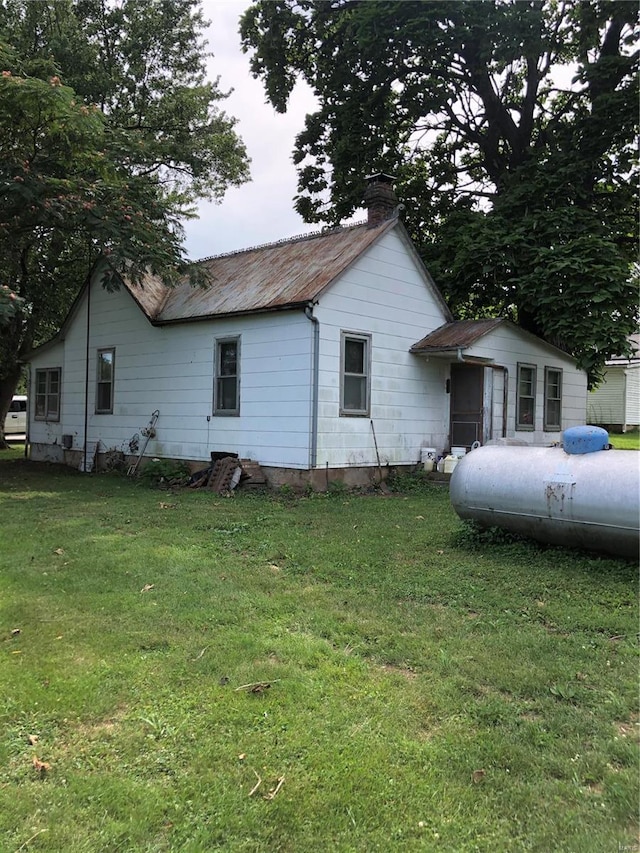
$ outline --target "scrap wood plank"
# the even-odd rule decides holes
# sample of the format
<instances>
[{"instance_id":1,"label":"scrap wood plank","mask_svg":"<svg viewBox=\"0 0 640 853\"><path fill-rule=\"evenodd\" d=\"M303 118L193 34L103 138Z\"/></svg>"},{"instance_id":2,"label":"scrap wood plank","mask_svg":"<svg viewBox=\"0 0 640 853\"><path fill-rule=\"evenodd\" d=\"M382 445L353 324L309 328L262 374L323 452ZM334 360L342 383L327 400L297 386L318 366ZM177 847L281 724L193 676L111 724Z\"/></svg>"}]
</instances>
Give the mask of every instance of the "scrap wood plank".
<instances>
[{"instance_id":1,"label":"scrap wood plank","mask_svg":"<svg viewBox=\"0 0 640 853\"><path fill-rule=\"evenodd\" d=\"M243 483L246 485L263 485L267 482L266 477L259 463L250 459L241 459L240 462L243 474Z\"/></svg>"}]
</instances>

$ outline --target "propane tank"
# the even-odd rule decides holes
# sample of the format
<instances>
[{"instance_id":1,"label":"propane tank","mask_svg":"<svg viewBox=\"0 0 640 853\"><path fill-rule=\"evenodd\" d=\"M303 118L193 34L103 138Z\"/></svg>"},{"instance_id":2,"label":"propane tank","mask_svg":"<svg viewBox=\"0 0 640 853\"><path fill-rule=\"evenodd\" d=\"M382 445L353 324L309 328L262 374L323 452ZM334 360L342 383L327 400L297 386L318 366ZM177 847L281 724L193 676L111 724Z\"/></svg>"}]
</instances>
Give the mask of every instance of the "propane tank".
<instances>
[{"instance_id":1,"label":"propane tank","mask_svg":"<svg viewBox=\"0 0 640 853\"><path fill-rule=\"evenodd\" d=\"M432 472L436 466L437 460L437 452L436 448L428 447L423 447L421 450L421 463L425 472Z\"/></svg>"},{"instance_id":2,"label":"propane tank","mask_svg":"<svg viewBox=\"0 0 640 853\"><path fill-rule=\"evenodd\" d=\"M569 435L569 453L562 447L483 446L459 460L450 482L450 496L453 507L461 518L473 520L485 527L496 526L549 543L600 551L618 556L637 559L640 534L640 455L631 451L597 450L590 452L575 450L576 435Z\"/></svg>"}]
</instances>

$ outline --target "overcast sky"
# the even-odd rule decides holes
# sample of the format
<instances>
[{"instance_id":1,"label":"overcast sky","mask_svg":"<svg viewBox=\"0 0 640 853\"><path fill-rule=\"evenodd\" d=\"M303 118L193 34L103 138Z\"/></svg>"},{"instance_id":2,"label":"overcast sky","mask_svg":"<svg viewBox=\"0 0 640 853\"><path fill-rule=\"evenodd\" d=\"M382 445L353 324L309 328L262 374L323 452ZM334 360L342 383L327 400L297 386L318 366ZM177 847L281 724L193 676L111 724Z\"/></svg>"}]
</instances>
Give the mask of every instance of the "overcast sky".
<instances>
[{"instance_id":1,"label":"overcast sky","mask_svg":"<svg viewBox=\"0 0 640 853\"><path fill-rule=\"evenodd\" d=\"M209 50L215 55L209 62L209 75L212 80L220 76L220 87L224 92L233 87L233 93L222 104L224 112L238 119L236 130L243 139L251 162L251 183L228 191L221 204L200 204L200 219L186 223L186 247L188 256L193 259L249 247L316 230L318 226L307 226L293 209L297 181L295 168L291 158L296 134L303 128L305 114L314 110L314 100L310 91L301 84L294 93L288 112L281 116L268 104L262 83L250 76L248 56L241 52L238 30L240 15L250 4L250 0L203 0L202 4L206 19L212 22L208 30Z\"/></svg>"}]
</instances>

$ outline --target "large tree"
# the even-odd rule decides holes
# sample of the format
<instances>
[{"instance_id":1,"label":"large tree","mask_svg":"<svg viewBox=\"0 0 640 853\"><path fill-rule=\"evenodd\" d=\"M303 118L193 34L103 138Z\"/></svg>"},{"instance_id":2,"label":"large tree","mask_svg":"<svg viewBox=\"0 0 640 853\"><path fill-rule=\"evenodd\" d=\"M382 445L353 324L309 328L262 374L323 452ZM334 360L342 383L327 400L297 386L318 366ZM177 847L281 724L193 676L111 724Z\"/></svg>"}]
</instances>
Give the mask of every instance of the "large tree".
<instances>
[{"instance_id":1,"label":"large tree","mask_svg":"<svg viewBox=\"0 0 640 853\"><path fill-rule=\"evenodd\" d=\"M595 380L609 355L622 350L637 321L637 290L630 273L636 250L637 175L634 158L638 99L637 4L612 0L433 0L426 2L259 0L245 12L241 24L243 46L275 109L284 111L297 78L310 84L320 105L297 138L294 159L300 171L296 207L307 221L333 223L352 214L361 204L364 175L379 169L396 175L406 226L459 317L503 314L574 354Z\"/></svg>"},{"instance_id":2,"label":"large tree","mask_svg":"<svg viewBox=\"0 0 640 853\"><path fill-rule=\"evenodd\" d=\"M197 198L221 199L227 186L239 184L249 177L245 148L234 130L235 122L218 107L225 94L205 77L204 25L197 0L119 0L55 0L35 3L8 0L0 3L0 405L0 433L27 352L55 331L99 257L109 286L116 286L122 274L139 280L148 269L172 282L190 269L182 247L182 221L193 214Z\"/></svg>"}]
</instances>

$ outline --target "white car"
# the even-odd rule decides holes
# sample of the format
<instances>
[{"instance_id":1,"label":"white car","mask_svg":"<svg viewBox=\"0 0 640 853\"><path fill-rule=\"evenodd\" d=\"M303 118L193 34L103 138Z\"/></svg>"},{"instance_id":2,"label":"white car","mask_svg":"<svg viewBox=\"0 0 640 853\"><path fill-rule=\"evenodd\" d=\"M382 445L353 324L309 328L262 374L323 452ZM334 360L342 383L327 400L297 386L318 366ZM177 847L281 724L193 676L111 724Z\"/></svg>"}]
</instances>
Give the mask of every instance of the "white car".
<instances>
[{"instance_id":1,"label":"white car","mask_svg":"<svg viewBox=\"0 0 640 853\"><path fill-rule=\"evenodd\" d=\"M23 395L17 395L13 397L10 408L5 420L4 429L5 435L20 434L26 434L27 418L27 397Z\"/></svg>"}]
</instances>

